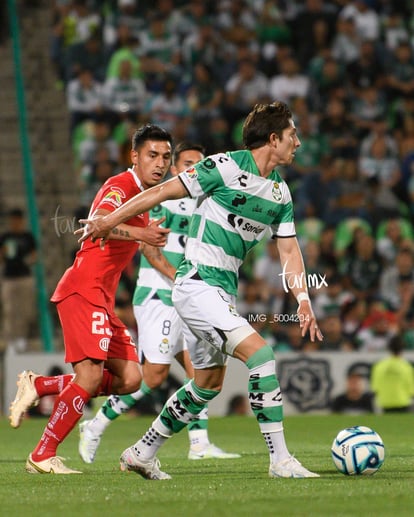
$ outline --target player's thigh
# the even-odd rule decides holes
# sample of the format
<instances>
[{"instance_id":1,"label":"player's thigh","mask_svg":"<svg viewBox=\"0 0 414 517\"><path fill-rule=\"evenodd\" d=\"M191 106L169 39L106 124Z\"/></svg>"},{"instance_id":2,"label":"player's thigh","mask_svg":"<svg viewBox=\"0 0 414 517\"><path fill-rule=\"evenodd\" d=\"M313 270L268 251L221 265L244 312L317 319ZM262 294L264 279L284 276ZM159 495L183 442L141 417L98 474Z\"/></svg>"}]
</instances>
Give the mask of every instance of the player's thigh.
<instances>
[{"instance_id":1,"label":"player's thigh","mask_svg":"<svg viewBox=\"0 0 414 517\"><path fill-rule=\"evenodd\" d=\"M138 345L140 357L144 356L150 362L156 364L166 364L170 365L175 355L180 349L182 341L182 322L177 313L174 307L165 305L160 300L150 300L144 304L134 306L134 314L137 322L138 332Z\"/></svg>"},{"instance_id":2,"label":"player's thigh","mask_svg":"<svg viewBox=\"0 0 414 517\"><path fill-rule=\"evenodd\" d=\"M107 312L105 308L93 305L83 297L76 293L61 301L56 305L62 328L65 347L65 358L66 362L75 363L83 360L87 358L91 358L106 361L112 333Z\"/></svg>"},{"instance_id":3,"label":"player's thigh","mask_svg":"<svg viewBox=\"0 0 414 517\"><path fill-rule=\"evenodd\" d=\"M186 333L187 346L195 368L202 368L214 366L224 366L228 360L226 354L231 354L232 350L227 350L227 333L241 327L249 326L247 320L238 314L235 305L235 297L227 294L222 289L197 280L188 280L173 287L173 301L178 313L190 329L191 333Z\"/></svg>"}]
</instances>

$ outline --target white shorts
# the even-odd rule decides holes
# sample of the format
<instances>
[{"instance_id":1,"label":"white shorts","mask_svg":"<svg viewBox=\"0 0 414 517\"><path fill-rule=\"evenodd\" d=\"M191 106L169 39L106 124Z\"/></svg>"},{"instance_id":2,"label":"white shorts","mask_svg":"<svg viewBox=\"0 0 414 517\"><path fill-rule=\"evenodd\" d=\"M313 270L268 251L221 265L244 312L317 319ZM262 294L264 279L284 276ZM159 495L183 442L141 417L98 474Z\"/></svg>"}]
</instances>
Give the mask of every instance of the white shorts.
<instances>
[{"instance_id":1,"label":"white shorts","mask_svg":"<svg viewBox=\"0 0 414 517\"><path fill-rule=\"evenodd\" d=\"M188 342L188 348L194 368L201 369L213 366L223 366L227 363L229 350L226 350L226 338L225 333L244 326L251 328L247 320L238 314L236 308L236 298L228 294L221 287L211 286L202 280L186 279L173 286L172 299L177 312L197 337L198 341L194 345Z\"/></svg>"},{"instance_id":2,"label":"white shorts","mask_svg":"<svg viewBox=\"0 0 414 517\"><path fill-rule=\"evenodd\" d=\"M134 313L138 328L138 351L141 363L144 357L150 362L156 364L171 364L176 354L186 349L186 341L189 340L195 341L195 338L179 316L175 308L164 304L161 300L156 299L152 299L141 305L134 305Z\"/></svg>"}]
</instances>

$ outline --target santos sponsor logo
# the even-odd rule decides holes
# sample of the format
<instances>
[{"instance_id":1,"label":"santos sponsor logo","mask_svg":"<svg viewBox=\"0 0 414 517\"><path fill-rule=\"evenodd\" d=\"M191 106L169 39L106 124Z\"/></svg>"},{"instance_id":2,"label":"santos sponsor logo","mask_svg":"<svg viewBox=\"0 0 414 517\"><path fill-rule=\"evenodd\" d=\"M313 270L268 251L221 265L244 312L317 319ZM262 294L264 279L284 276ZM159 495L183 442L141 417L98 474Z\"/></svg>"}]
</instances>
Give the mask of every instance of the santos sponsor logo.
<instances>
[{"instance_id":1,"label":"santos sponsor logo","mask_svg":"<svg viewBox=\"0 0 414 517\"><path fill-rule=\"evenodd\" d=\"M245 220L241 217L237 216L234 214L229 214L227 219L231 226L240 230L247 233L252 233L258 235L263 232L265 228L264 226L256 225L252 224Z\"/></svg>"}]
</instances>

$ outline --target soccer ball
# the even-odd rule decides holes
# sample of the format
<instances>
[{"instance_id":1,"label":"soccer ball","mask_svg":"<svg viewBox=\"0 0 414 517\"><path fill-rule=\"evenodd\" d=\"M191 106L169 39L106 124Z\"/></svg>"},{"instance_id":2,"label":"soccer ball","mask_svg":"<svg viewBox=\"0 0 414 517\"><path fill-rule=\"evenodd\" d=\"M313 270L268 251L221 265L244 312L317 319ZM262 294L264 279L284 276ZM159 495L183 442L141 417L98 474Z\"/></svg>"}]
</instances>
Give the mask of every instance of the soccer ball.
<instances>
[{"instance_id":1,"label":"soccer ball","mask_svg":"<svg viewBox=\"0 0 414 517\"><path fill-rule=\"evenodd\" d=\"M384 461L385 453L383 442L381 438L375 431L368 427L364 426L354 426L340 431L334 440L331 448L332 458L335 465L339 471L346 475L372 475L381 467Z\"/></svg>"}]
</instances>

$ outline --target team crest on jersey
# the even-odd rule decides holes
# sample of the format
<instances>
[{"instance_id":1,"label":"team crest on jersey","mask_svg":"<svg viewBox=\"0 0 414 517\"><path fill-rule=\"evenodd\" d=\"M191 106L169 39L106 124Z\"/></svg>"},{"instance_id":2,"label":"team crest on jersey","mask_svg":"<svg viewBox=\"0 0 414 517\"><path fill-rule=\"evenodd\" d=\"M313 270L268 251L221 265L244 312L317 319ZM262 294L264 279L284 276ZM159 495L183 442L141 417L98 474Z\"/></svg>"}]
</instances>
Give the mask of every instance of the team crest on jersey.
<instances>
[{"instance_id":1,"label":"team crest on jersey","mask_svg":"<svg viewBox=\"0 0 414 517\"><path fill-rule=\"evenodd\" d=\"M103 201L107 203L109 203L116 207L120 207L122 203L122 199L126 197L125 194L122 189L121 189L117 187L111 187L111 189L104 197Z\"/></svg>"},{"instance_id":2,"label":"team crest on jersey","mask_svg":"<svg viewBox=\"0 0 414 517\"><path fill-rule=\"evenodd\" d=\"M169 341L167 338L163 338L159 346L159 350L162 354L166 354L168 353L170 348Z\"/></svg>"},{"instance_id":3,"label":"team crest on jersey","mask_svg":"<svg viewBox=\"0 0 414 517\"><path fill-rule=\"evenodd\" d=\"M239 317L240 316L235 306L231 304L228 305L229 311L233 316Z\"/></svg>"},{"instance_id":4,"label":"team crest on jersey","mask_svg":"<svg viewBox=\"0 0 414 517\"><path fill-rule=\"evenodd\" d=\"M105 337L101 339L99 343L99 348L105 352L107 352L109 348L110 338Z\"/></svg>"},{"instance_id":5,"label":"team crest on jersey","mask_svg":"<svg viewBox=\"0 0 414 517\"><path fill-rule=\"evenodd\" d=\"M282 199L282 194L280 188L280 186L278 182L274 182L273 185L272 191L272 195L275 200L275 201L280 202Z\"/></svg>"}]
</instances>

